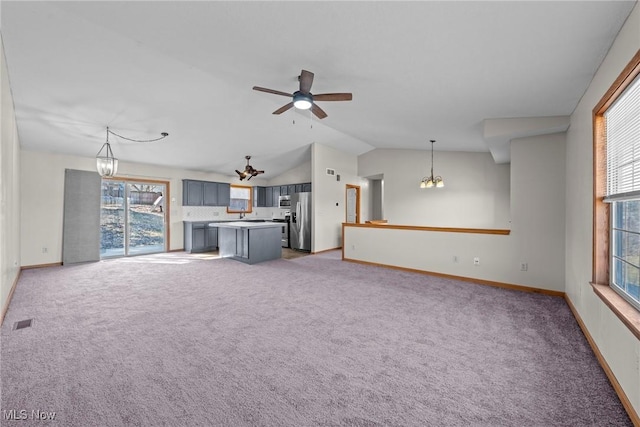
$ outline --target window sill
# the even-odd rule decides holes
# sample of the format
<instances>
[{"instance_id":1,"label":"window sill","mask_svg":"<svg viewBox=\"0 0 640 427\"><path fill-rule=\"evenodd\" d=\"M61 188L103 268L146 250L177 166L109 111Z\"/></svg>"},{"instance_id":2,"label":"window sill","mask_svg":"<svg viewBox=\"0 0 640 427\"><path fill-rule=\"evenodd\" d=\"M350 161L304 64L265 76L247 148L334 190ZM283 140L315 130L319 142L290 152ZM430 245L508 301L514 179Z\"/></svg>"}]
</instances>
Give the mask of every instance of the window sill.
<instances>
[{"instance_id":1,"label":"window sill","mask_svg":"<svg viewBox=\"0 0 640 427\"><path fill-rule=\"evenodd\" d=\"M602 285L591 283L593 290L602 300L630 330L640 341L640 313L630 304L626 301L607 285Z\"/></svg>"}]
</instances>

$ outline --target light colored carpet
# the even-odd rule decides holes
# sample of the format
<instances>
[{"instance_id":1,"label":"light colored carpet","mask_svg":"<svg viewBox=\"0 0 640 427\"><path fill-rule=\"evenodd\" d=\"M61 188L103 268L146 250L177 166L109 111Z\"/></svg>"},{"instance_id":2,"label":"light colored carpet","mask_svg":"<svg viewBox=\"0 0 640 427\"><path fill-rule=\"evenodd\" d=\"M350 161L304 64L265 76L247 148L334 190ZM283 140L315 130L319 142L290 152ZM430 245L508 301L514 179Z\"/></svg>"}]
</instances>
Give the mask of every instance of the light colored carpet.
<instances>
[{"instance_id":1,"label":"light colored carpet","mask_svg":"<svg viewBox=\"0 0 640 427\"><path fill-rule=\"evenodd\" d=\"M185 255L165 254L24 271L1 330L1 409L56 411L56 426L591 426L628 426L632 425L562 298L519 292L340 261L340 251L326 253L249 265L226 259L201 259ZM12 331L13 322L34 317L32 328ZM18 422L3 421L3 425L48 425L30 419Z\"/></svg>"}]
</instances>

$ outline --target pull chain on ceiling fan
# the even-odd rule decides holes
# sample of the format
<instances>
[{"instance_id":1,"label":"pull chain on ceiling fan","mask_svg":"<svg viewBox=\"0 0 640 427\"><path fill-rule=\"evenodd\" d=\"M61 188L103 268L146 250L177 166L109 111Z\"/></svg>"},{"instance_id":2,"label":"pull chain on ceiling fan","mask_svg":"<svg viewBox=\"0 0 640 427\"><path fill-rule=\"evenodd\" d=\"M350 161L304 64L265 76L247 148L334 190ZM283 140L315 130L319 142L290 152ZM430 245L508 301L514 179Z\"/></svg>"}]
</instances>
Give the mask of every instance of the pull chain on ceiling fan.
<instances>
[{"instance_id":1,"label":"pull chain on ceiling fan","mask_svg":"<svg viewBox=\"0 0 640 427\"><path fill-rule=\"evenodd\" d=\"M253 90L284 96L292 98L292 101L272 113L278 115L294 107L301 109L310 109L312 113L320 119L327 117L327 115L314 101L352 101L352 93L332 93L318 94L314 95L310 92L314 77L313 73L303 69L298 79L300 83L299 90L294 92L293 94L271 89L255 86L254 85Z\"/></svg>"}]
</instances>

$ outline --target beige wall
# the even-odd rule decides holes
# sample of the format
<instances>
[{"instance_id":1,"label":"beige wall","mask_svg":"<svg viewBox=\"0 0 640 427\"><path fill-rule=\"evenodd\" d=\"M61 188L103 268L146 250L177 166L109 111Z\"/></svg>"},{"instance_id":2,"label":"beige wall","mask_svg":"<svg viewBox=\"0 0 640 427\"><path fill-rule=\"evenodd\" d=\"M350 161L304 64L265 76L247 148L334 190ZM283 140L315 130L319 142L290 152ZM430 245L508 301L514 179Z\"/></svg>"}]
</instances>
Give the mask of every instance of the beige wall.
<instances>
[{"instance_id":1,"label":"beige wall","mask_svg":"<svg viewBox=\"0 0 640 427\"><path fill-rule=\"evenodd\" d=\"M313 184L312 207L313 212L312 223L312 251L315 252L342 247L341 227L346 218L346 184L361 186L361 220L364 221L369 216L368 181L357 176L357 155L346 153L331 147L316 142L312 146L312 180ZM327 168L334 169L336 174L332 176L325 173ZM340 175L340 181L337 181L337 175Z\"/></svg>"},{"instance_id":2,"label":"beige wall","mask_svg":"<svg viewBox=\"0 0 640 427\"><path fill-rule=\"evenodd\" d=\"M566 267L565 271L566 293L578 312L637 413L640 413L640 342L593 292L590 285L592 266L592 207L593 189L592 110L640 47L640 7L636 5L597 72L588 88L571 117L571 123L567 135L566 178Z\"/></svg>"},{"instance_id":3,"label":"beige wall","mask_svg":"<svg viewBox=\"0 0 640 427\"><path fill-rule=\"evenodd\" d=\"M511 144L511 207L506 206L500 216L512 218L510 236L383 229L347 228L344 251L347 258L420 270L564 292L564 180L565 134L554 134L514 140ZM396 159L399 163L389 160L384 171L385 183L384 207L385 213L389 210L390 187L402 192L402 186L392 183L400 168L406 175L413 177L412 186L417 188L415 172L400 167L407 150L385 150L385 159ZM415 214L412 207L421 204L420 197L427 197L438 189L416 191L405 189L402 195L403 203L409 207L403 211L396 208L392 224L409 225L442 226L442 223L414 222ZM456 209L439 214L446 217L448 227L473 227L466 217L480 214L477 209L471 207L461 212ZM465 162L467 153L443 153L453 162L457 155L467 168L477 167L479 171L467 171L466 176L481 176L486 167L485 162ZM361 156L360 170L370 167L366 163L372 156ZM494 187L498 198L504 199L502 184ZM456 180L455 172L451 172L444 180ZM454 192L447 199L468 196ZM520 271L522 262L529 264L527 271ZM420 212L428 218L428 209L425 205ZM480 266L475 266L473 262L474 257L480 257ZM450 208L457 206L455 199L449 201ZM442 193L450 190L448 186L442 189ZM484 198L492 200L488 192ZM487 219L495 217L493 212Z\"/></svg>"},{"instance_id":4,"label":"beige wall","mask_svg":"<svg viewBox=\"0 0 640 427\"><path fill-rule=\"evenodd\" d=\"M18 275L21 261L20 254L20 190L19 186L20 154L19 142L12 97L2 41L0 37L0 191L0 309L4 309L12 286Z\"/></svg>"},{"instance_id":5,"label":"beige wall","mask_svg":"<svg viewBox=\"0 0 640 427\"><path fill-rule=\"evenodd\" d=\"M376 149L358 157L358 174L364 177L384 175L384 215L390 222L399 224L450 227L509 228L510 169L509 164L496 165L489 153L476 153L436 151L434 155L434 174L443 176L445 188L420 189L419 185L422 177L430 174L431 160L430 151L418 150Z\"/></svg>"}]
</instances>

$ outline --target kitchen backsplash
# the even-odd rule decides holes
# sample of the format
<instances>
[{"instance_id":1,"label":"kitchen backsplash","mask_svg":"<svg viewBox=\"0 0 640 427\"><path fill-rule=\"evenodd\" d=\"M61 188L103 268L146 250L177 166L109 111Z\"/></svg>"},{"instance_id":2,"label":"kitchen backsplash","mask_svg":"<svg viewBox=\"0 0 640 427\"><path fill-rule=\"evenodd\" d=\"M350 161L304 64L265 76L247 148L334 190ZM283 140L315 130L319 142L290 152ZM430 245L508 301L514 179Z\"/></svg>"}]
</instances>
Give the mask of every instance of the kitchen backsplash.
<instances>
[{"instance_id":1,"label":"kitchen backsplash","mask_svg":"<svg viewBox=\"0 0 640 427\"><path fill-rule=\"evenodd\" d=\"M236 213L228 214L225 207L191 206L182 206L182 221L209 221L233 219L239 219L240 214ZM262 219L279 218L284 218L286 209L272 208L254 207L253 212L246 214L246 218L258 218Z\"/></svg>"}]
</instances>

